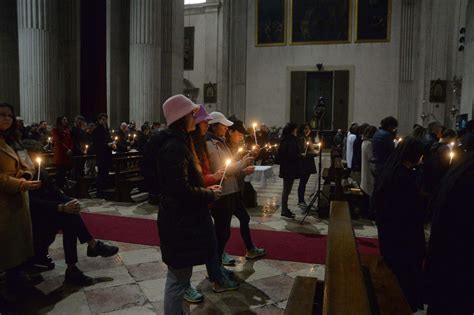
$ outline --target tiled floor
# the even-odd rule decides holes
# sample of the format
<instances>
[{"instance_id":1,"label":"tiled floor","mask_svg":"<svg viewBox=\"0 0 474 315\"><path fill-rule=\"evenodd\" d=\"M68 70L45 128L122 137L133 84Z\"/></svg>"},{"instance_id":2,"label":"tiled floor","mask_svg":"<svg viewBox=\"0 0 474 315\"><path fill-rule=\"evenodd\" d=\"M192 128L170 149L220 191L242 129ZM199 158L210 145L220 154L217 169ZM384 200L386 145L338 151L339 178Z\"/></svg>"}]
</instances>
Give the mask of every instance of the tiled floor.
<instances>
[{"instance_id":1,"label":"tiled floor","mask_svg":"<svg viewBox=\"0 0 474 315\"><path fill-rule=\"evenodd\" d=\"M120 248L119 255L111 258L87 258L85 245L79 245L79 268L97 280L95 285L81 289L70 288L63 285L65 266L62 244L62 238L59 234L49 253L56 260L56 269L42 274L44 280L36 286L38 291L33 301L24 307L26 314L162 314L166 266L162 261L159 247L113 242ZM204 266L195 266L191 282L205 295L205 302L195 305L183 303L185 309L194 314L283 314L295 276L309 276L324 280L324 266L311 264L263 259L255 261L248 261L242 257L236 257L238 263L232 268L242 283L238 291L216 294L211 289ZM289 207L297 213L296 220L281 219L279 209L282 187L282 182L278 176L278 167L274 166L275 177L269 179L266 186L261 182L252 182L257 191L259 208L249 209L252 229L272 230L302 233L327 234L328 226L327 220L320 220L314 215L309 216L303 225L298 222L303 217L297 206L297 182L289 199ZM113 215L147 218L155 220L158 209L145 202L138 202L134 204L118 203L95 199L81 200L87 211ZM377 237L376 227L370 220L354 221L355 236ZM308 184L308 196L315 188L316 178L313 174ZM238 226L238 219L233 219L232 226ZM324 164L328 164L328 159L324 158Z\"/></svg>"}]
</instances>

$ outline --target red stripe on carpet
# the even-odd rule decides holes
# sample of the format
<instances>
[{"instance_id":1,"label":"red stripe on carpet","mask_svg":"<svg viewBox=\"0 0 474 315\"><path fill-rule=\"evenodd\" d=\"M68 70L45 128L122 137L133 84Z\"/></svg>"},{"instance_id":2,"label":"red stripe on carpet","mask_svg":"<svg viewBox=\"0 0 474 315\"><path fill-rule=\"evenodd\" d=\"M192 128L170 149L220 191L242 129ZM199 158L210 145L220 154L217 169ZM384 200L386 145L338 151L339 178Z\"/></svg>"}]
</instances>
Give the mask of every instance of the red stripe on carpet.
<instances>
[{"instance_id":1,"label":"red stripe on carpet","mask_svg":"<svg viewBox=\"0 0 474 315\"><path fill-rule=\"evenodd\" d=\"M321 264L325 264L326 258L326 250L327 236L322 235L252 229L251 232L253 241L257 247L265 248L267 252L266 258L278 260ZM156 246L160 245L156 220L119 216L84 213L80 213L90 231L94 237L101 239L130 243ZM226 247L226 252L235 255L245 255L245 248L238 228L232 228L232 232L231 237ZM369 238L357 238L358 249L360 254L373 255L379 255L378 244L378 240Z\"/></svg>"}]
</instances>

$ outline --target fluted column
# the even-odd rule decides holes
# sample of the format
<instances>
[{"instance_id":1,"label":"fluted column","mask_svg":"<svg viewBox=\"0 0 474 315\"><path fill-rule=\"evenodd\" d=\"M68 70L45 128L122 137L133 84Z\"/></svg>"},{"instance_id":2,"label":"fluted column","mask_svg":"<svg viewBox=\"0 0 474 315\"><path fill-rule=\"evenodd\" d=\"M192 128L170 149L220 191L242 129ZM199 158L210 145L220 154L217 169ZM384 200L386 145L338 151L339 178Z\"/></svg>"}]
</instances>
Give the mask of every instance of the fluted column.
<instances>
[{"instance_id":1,"label":"fluted column","mask_svg":"<svg viewBox=\"0 0 474 315\"><path fill-rule=\"evenodd\" d=\"M161 80L160 76L161 66L161 0L131 0L130 7L130 119L135 120L137 124L141 124L146 121L160 121L161 101Z\"/></svg>"},{"instance_id":2,"label":"fluted column","mask_svg":"<svg viewBox=\"0 0 474 315\"><path fill-rule=\"evenodd\" d=\"M59 28L58 28L60 60L59 71L59 81L60 85L59 94L60 114L64 114L71 119L80 113L80 4L79 0L62 0L58 2L59 8Z\"/></svg>"},{"instance_id":3,"label":"fluted column","mask_svg":"<svg viewBox=\"0 0 474 315\"><path fill-rule=\"evenodd\" d=\"M18 19L19 55L20 85L20 93L21 115L27 123L36 122L43 119L53 123L58 113L58 49L57 26L57 0L17 0Z\"/></svg>"},{"instance_id":4,"label":"fluted column","mask_svg":"<svg viewBox=\"0 0 474 315\"><path fill-rule=\"evenodd\" d=\"M17 112L19 113L20 100L19 99L19 75L18 52L18 31L16 0L4 0L0 2L0 100L12 104Z\"/></svg>"},{"instance_id":5,"label":"fluted column","mask_svg":"<svg viewBox=\"0 0 474 315\"><path fill-rule=\"evenodd\" d=\"M130 54L129 56L130 42L129 38L130 30L130 4L129 0L107 0L107 25L106 29L107 35L107 46L106 50L107 58L107 109L109 117L110 126L118 126L122 122L129 121L130 108L129 107L129 67Z\"/></svg>"},{"instance_id":6,"label":"fluted column","mask_svg":"<svg viewBox=\"0 0 474 315\"><path fill-rule=\"evenodd\" d=\"M466 113L469 114L469 119L474 119L474 0L469 0L466 12L466 32L464 56L463 79L462 93L461 100L460 113L462 114Z\"/></svg>"},{"instance_id":7,"label":"fluted column","mask_svg":"<svg viewBox=\"0 0 474 315\"><path fill-rule=\"evenodd\" d=\"M162 1L162 40L161 83L161 99L162 103L171 96L183 92L183 78L184 68L183 64L184 44L184 1Z\"/></svg>"},{"instance_id":8,"label":"fluted column","mask_svg":"<svg viewBox=\"0 0 474 315\"><path fill-rule=\"evenodd\" d=\"M416 74L417 51L419 50L419 43L416 37L419 32L419 14L421 7L419 1L411 0L403 0L402 3L400 39L400 55L399 98L398 110L399 130L402 135L410 134L413 124L417 122L417 107Z\"/></svg>"},{"instance_id":9,"label":"fluted column","mask_svg":"<svg viewBox=\"0 0 474 315\"><path fill-rule=\"evenodd\" d=\"M234 114L240 119L245 120L246 102L246 91L247 41L247 28L248 0L241 0L239 1L224 1L223 4L223 66L222 86L221 90L222 96L217 99L222 103L218 104L218 109L229 115Z\"/></svg>"}]
</instances>

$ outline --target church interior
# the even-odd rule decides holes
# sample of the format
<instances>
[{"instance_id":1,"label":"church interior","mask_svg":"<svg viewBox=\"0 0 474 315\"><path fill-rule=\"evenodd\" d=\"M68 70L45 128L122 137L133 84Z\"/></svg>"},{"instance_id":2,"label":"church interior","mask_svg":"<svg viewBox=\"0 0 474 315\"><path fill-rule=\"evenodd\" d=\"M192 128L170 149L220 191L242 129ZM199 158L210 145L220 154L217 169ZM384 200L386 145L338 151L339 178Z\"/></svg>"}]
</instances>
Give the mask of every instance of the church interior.
<instances>
[{"instance_id":1,"label":"church interior","mask_svg":"<svg viewBox=\"0 0 474 315\"><path fill-rule=\"evenodd\" d=\"M470 196L474 173L474 0L0 0L0 244L0 314L363 314L474 315L474 213Z\"/></svg>"}]
</instances>

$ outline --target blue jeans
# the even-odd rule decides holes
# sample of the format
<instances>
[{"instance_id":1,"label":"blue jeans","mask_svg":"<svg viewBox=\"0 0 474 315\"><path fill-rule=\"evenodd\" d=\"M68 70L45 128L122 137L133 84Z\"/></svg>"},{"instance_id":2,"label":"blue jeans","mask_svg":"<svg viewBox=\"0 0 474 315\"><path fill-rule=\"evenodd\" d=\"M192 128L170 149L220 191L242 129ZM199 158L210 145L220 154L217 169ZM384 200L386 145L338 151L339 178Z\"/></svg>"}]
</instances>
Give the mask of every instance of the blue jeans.
<instances>
[{"instance_id":1,"label":"blue jeans","mask_svg":"<svg viewBox=\"0 0 474 315\"><path fill-rule=\"evenodd\" d=\"M185 314L182 308L184 294L189 285L190 280L192 275L192 267L188 267L181 269L174 269L168 265L168 269L165 287L164 302L164 315L178 315Z\"/></svg>"}]
</instances>

